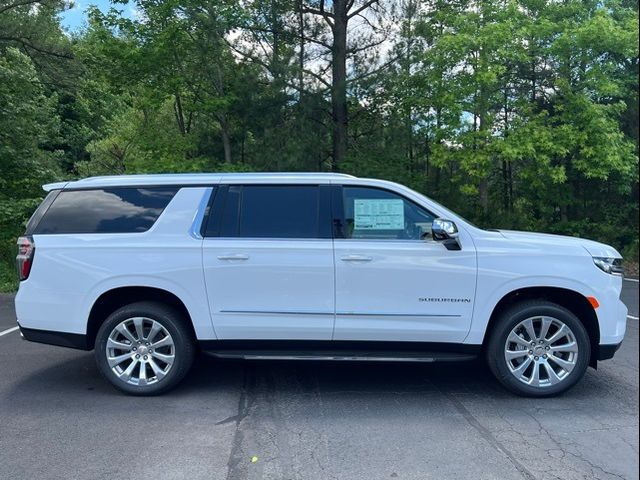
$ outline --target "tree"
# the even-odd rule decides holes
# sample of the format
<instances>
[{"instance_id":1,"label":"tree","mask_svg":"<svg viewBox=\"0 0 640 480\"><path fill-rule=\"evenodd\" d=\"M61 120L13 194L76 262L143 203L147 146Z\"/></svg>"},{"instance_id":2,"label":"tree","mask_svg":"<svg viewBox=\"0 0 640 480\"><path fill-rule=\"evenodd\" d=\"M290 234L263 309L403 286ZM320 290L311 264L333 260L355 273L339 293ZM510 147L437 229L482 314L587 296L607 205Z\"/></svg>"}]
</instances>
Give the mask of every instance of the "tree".
<instances>
[{"instance_id":1,"label":"tree","mask_svg":"<svg viewBox=\"0 0 640 480\"><path fill-rule=\"evenodd\" d=\"M87 29L70 34L59 25L59 13L69 6L62 0L0 0L0 229L5 263L0 262L0 285L11 270L12 237L42 194L40 185L55 179L109 173L208 171L336 170L399 181L440 201L483 226L538 230L587 236L615 245L638 258L638 4L628 0L407 0L396 2L381 0L136 0L137 18L124 15L117 0L110 13L91 8Z\"/></svg>"},{"instance_id":2,"label":"tree","mask_svg":"<svg viewBox=\"0 0 640 480\"><path fill-rule=\"evenodd\" d=\"M14 47L8 47L0 58L0 260L6 265L13 261L13 253L16 236L21 233L22 227L43 196L41 185L59 178L58 153L49 151L42 146L59 136L59 120L55 113L55 96L48 97L43 86L38 77L36 69L31 59ZM1 268L0 273L0 283L6 284L6 268Z\"/></svg>"},{"instance_id":3,"label":"tree","mask_svg":"<svg viewBox=\"0 0 640 480\"><path fill-rule=\"evenodd\" d=\"M77 72L69 40L62 32L57 15L69 6L65 0L0 0L0 51L10 47L16 48L31 59L36 68L44 84L68 87L72 84Z\"/></svg>"},{"instance_id":4,"label":"tree","mask_svg":"<svg viewBox=\"0 0 640 480\"><path fill-rule=\"evenodd\" d=\"M331 9L326 9L324 0L301 3L299 7L302 13L310 15L325 23L330 33L328 36L322 35L314 43L330 57L331 83L324 78L324 67L310 73L315 79L330 90L331 97L332 143L332 155L331 170L338 171L347 154L348 142L348 111L347 90L350 83L372 74L380 68L379 66L371 67L371 63L362 61L362 57L372 53L373 49L387 40L389 18L384 17L385 9L380 0L335 0L331 2ZM367 27L366 32L357 36L348 29L356 22ZM352 75L347 74L349 60L352 66Z\"/></svg>"}]
</instances>

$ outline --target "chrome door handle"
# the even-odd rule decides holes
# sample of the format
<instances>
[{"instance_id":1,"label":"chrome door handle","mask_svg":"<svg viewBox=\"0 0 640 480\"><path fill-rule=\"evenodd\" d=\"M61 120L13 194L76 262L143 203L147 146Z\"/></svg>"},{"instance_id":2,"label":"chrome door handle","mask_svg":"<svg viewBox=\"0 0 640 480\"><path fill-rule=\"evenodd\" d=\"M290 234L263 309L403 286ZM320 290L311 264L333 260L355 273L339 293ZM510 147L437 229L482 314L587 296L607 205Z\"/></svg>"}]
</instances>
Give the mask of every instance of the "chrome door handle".
<instances>
[{"instance_id":1,"label":"chrome door handle","mask_svg":"<svg viewBox=\"0 0 640 480\"><path fill-rule=\"evenodd\" d=\"M372 257L367 256L363 255L346 255L341 257L342 262L343 261L362 262L367 262L372 261Z\"/></svg>"},{"instance_id":2,"label":"chrome door handle","mask_svg":"<svg viewBox=\"0 0 640 480\"><path fill-rule=\"evenodd\" d=\"M226 255L221 255L217 257L220 260L245 260L249 259L249 256L244 254L230 254Z\"/></svg>"}]
</instances>

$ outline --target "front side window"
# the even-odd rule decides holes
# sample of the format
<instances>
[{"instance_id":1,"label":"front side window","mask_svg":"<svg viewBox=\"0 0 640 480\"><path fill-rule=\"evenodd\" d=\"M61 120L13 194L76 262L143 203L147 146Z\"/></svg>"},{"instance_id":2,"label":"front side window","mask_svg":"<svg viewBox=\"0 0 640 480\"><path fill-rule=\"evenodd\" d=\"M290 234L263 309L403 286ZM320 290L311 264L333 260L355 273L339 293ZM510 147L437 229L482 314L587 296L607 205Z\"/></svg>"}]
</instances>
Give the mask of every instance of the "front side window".
<instances>
[{"instance_id":1,"label":"front side window","mask_svg":"<svg viewBox=\"0 0 640 480\"><path fill-rule=\"evenodd\" d=\"M133 233L146 231L152 226L179 189L175 187L162 187L134 188L124 187L122 188L108 188L92 190L76 190L62 191L58 194L33 230L33 234L68 234L91 233Z\"/></svg>"},{"instance_id":2,"label":"front side window","mask_svg":"<svg viewBox=\"0 0 640 480\"><path fill-rule=\"evenodd\" d=\"M346 238L357 239L421 240L431 236L431 225L435 216L413 202L397 194L383 189L364 187L345 187L343 189L343 201Z\"/></svg>"},{"instance_id":3,"label":"front side window","mask_svg":"<svg viewBox=\"0 0 640 480\"><path fill-rule=\"evenodd\" d=\"M229 186L221 219L220 236L227 237L256 238L319 238L319 187L312 185L287 186L257 185L247 186Z\"/></svg>"}]
</instances>

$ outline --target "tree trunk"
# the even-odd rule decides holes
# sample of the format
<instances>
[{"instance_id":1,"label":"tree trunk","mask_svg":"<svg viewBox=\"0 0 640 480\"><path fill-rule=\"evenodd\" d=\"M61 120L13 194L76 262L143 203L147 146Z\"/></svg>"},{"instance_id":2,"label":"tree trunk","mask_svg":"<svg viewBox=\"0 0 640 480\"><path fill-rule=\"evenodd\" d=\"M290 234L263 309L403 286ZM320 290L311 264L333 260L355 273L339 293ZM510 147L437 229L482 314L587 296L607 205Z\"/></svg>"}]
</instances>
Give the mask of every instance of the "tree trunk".
<instances>
[{"instance_id":1,"label":"tree trunk","mask_svg":"<svg viewBox=\"0 0 640 480\"><path fill-rule=\"evenodd\" d=\"M227 120L226 115L222 114L216 115L220 126L221 132L220 132L223 145L224 155L224 159L225 163L232 163L231 148L230 130L229 124Z\"/></svg>"},{"instance_id":2,"label":"tree trunk","mask_svg":"<svg viewBox=\"0 0 640 480\"><path fill-rule=\"evenodd\" d=\"M407 16L404 36L406 40L404 55L402 62L403 73L405 78L410 78L411 74L413 37L413 27L412 23L415 12L415 7L412 0L409 0L407 7ZM407 152L409 163L409 167L412 172L418 166L414 164L414 134L412 114L413 109L409 106L406 111L405 126L407 130Z\"/></svg>"},{"instance_id":3,"label":"tree trunk","mask_svg":"<svg viewBox=\"0 0 640 480\"><path fill-rule=\"evenodd\" d=\"M230 137L228 131L224 127L221 131L221 135L223 144L225 163L232 163L231 152Z\"/></svg>"},{"instance_id":4,"label":"tree trunk","mask_svg":"<svg viewBox=\"0 0 640 480\"><path fill-rule=\"evenodd\" d=\"M347 109L346 86L347 27L348 21L346 0L334 0L333 5L334 17L332 55L332 86L331 90L332 112L333 159L331 167L331 171L339 171L341 165L346 156L347 150Z\"/></svg>"},{"instance_id":5,"label":"tree trunk","mask_svg":"<svg viewBox=\"0 0 640 480\"><path fill-rule=\"evenodd\" d=\"M180 95L177 92L174 97L175 98L174 103L174 111L179 130L183 137L186 133L186 128L181 99Z\"/></svg>"},{"instance_id":6,"label":"tree trunk","mask_svg":"<svg viewBox=\"0 0 640 480\"><path fill-rule=\"evenodd\" d=\"M479 110L478 117L479 121L478 128L481 136L480 143L480 147L482 151L482 155L486 155L486 137L488 129L487 121L488 111L488 96L486 86L481 80L479 94ZM479 199L483 214L486 215L489 210L489 185L488 176L490 172L481 172L482 177L479 183ZM487 72L486 55L481 47L480 54L480 61L482 72Z\"/></svg>"},{"instance_id":7,"label":"tree trunk","mask_svg":"<svg viewBox=\"0 0 640 480\"><path fill-rule=\"evenodd\" d=\"M244 164L245 162L245 145L247 134L247 132L246 125L243 130L241 145L240 159L240 163Z\"/></svg>"},{"instance_id":8,"label":"tree trunk","mask_svg":"<svg viewBox=\"0 0 640 480\"><path fill-rule=\"evenodd\" d=\"M508 194L509 198L509 212L513 212L514 203L513 184L512 162L510 160L507 165L508 169L508 173L507 171L509 190Z\"/></svg>"},{"instance_id":9,"label":"tree trunk","mask_svg":"<svg viewBox=\"0 0 640 480\"><path fill-rule=\"evenodd\" d=\"M510 214L511 212L511 201L510 197L511 187L511 179L509 173L511 169L510 166L510 160L502 159L503 201L503 205L504 211ZM509 103L508 86L505 84L504 93L504 139L507 140L509 133Z\"/></svg>"},{"instance_id":10,"label":"tree trunk","mask_svg":"<svg viewBox=\"0 0 640 480\"><path fill-rule=\"evenodd\" d=\"M424 148L425 156L425 169L424 173L425 173L427 187L426 191L429 192L429 187L430 173L430 160L431 148L428 133L425 136Z\"/></svg>"},{"instance_id":11,"label":"tree trunk","mask_svg":"<svg viewBox=\"0 0 640 480\"><path fill-rule=\"evenodd\" d=\"M303 99L304 83L304 75L305 45L304 34L305 26L303 8L303 0L299 0L299 12L298 16L299 28L299 37L300 44L298 58L298 64L299 73L298 71L299 95L299 105L302 106Z\"/></svg>"},{"instance_id":12,"label":"tree trunk","mask_svg":"<svg viewBox=\"0 0 640 480\"><path fill-rule=\"evenodd\" d=\"M503 159L501 163L502 183L502 204L503 212L507 213L508 209L508 195L507 172L507 161Z\"/></svg>"}]
</instances>

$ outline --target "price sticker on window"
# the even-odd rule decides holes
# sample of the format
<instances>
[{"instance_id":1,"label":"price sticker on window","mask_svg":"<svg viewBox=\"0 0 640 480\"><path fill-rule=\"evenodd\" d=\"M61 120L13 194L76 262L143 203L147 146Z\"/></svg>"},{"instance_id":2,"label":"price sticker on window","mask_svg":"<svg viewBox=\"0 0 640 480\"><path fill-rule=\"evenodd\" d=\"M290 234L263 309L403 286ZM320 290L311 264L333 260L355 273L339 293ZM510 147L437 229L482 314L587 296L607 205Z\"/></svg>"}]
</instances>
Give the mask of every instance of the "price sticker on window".
<instances>
[{"instance_id":1,"label":"price sticker on window","mask_svg":"<svg viewBox=\"0 0 640 480\"><path fill-rule=\"evenodd\" d=\"M404 202L400 199L354 199L354 230L401 230L405 228L404 215Z\"/></svg>"}]
</instances>

